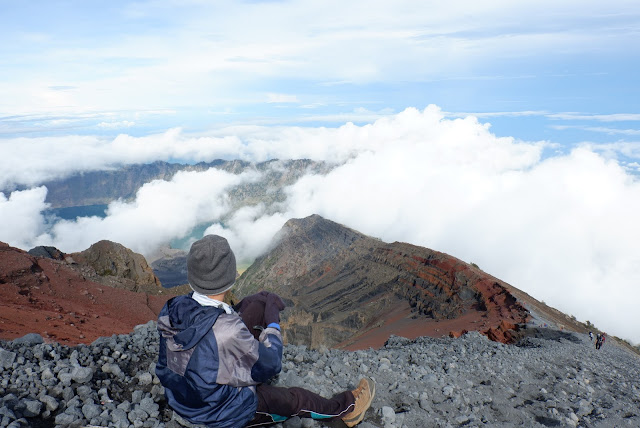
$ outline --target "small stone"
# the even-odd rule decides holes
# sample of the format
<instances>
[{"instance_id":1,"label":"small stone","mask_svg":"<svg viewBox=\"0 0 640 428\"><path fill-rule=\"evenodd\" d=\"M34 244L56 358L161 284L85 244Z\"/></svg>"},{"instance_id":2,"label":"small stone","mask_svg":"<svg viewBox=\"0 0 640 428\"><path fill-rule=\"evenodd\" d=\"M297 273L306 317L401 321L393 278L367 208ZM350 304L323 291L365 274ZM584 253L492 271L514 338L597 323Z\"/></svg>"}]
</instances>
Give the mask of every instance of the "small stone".
<instances>
[{"instance_id":1,"label":"small stone","mask_svg":"<svg viewBox=\"0 0 640 428\"><path fill-rule=\"evenodd\" d=\"M47 410L51 412L55 411L58 408L59 404L57 400L53 397L49 395L44 395L39 398L41 402L45 404Z\"/></svg>"},{"instance_id":2,"label":"small stone","mask_svg":"<svg viewBox=\"0 0 640 428\"><path fill-rule=\"evenodd\" d=\"M75 418L73 415L66 413L59 413L55 418L55 423L56 425L67 426L71 425L75 420Z\"/></svg>"},{"instance_id":3,"label":"small stone","mask_svg":"<svg viewBox=\"0 0 640 428\"><path fill-rule=\"evenodd\" d=\"M284 421L283 426L285 428L302 428L302 423L301 418L297 417L299 416L294 416Z\"/></svg>"},{"instance_id":4,"label":"small stone","mask_svg":"<svg viewBox=\"0 0 640 428\"><path fill-rule=\"evenodd\" d=\"M84 416L87 420L90 420L100 415L101 413L101 407L93 403L87 403L82 406L82 412Z\"/></svg>"},{"instance_id":5,"label":"small stone","mask_svg":"<svg viewBox=\"0 0 640 428\"><path fill-rule=\"evenodd\" d=\"M155 413L159 412L159 405L154 402L152 398L148 397L143 399L142 399L139 404L139 408L144 411L150 415L154 415Z\"/></svg>"},{"instance_id":6,"label":"small stone","mask_svg":"<svg viewBox=\"0 0 640 428\"><path fill-rule=\"evenodd\" d=\"M49 367L46 367L42 372L40 377L42 381L43 380L53 379L55 376Z\"/></svg>"},{"instance_id":7,"label":"small stone","mask_svg":"<svg viewBox=\"0 0 640 428\"><path fill-rule=\"evenodd\" d=\"M454 390L454 389L452 386L448 385L449 386L445 386L442 391L443 395L448 397L452 395Z\"/></svg>"},{"instance_id":8,"label":"small stone","mask_svg":"<svg viewBox=\"0 0 640 428\"><path fill-rule=\"evenodd\" d=\"M391 407L387 406L383 406L382 409L382 417L385 424L391 424L395 423L396 415L394 411Z\"/></svg>"},{"instance_id":9,"label":"small stone","mask_svg":"<svg viewBox=\"0 0 640 428\"><path fill-rule=\"evenodd\" d=\"M131 403L128 401L124 401L117 406L117 408L122 410L126 412L129 412L131 409Z\"/></svg>"},{"instance_id":10,"label":"small stone","mask_svg":"<svg viewBox=\"0 0 640 428\"><path fill-rule=\"evenodd\" d=\"M111 412L111 419L113 422L113 426L116 427L128 427L129 423L127 416L127 413L123 409L117 408Z\"/></svg>"},{"instance_id":11,"label":"small stone","mask_svg":"<svg viewBox=\"0 0 640 428\"><path fill-rule=\"evenodd\" d=\"M93 375L93 370L89 367L74 367L71 374L73 380L79 383L84 383L88 382L92 379Z\"/></svg>"},{"instance_id":12,"label":"small stone","mask_svg":"<svg viewBox=\"0 0 640 428\"><path fill-rule=\"evenodd\" d=\"M0 348L0 368L8 369L12 367L12 365L14 362L16 357L16 353Z\"/></svg>"},{"instance_id":13,"label":"small stone","mask_svg":"<svg viewBox=\"0 0 640 428\"><path fill-rule=\"evenodd\" d=\"M25 408L23 411L23 415L26 417L31 418L40 415L42 408L43 403L39 401L33 400L24 400Z\"/></svg>"},{"instance_id":14,"label":"small stone","mask_svg":"<svg viewBox=\"0 0 640 428\"><path fill-rule=\"evenodd\" d=\"M139 385L144 386L151 384L153 380L153 376L150 373L146 372L142 372L137 375Z\"/></svg>"},{"instance_id":15,"label":"small stone","mask_svg":"<svg viewBox=\"0 0 640 428\"><path fill-rule=\"evenodd\" d=\"M139 403L142 399L144 392L140 390L134 390L132 394L132 403Z\"/></svg>"},{"instance_id":16,"label":"small stone","mask_svg":"<svg viewBox=\"0 0 640 428\"><path fill-rule=\"evenodd\" d=\"M72 378L72 374L66 371L60 371L57 376L59 380L63 385L68 386L71 384Z\"/></svg>"}]
</instances>

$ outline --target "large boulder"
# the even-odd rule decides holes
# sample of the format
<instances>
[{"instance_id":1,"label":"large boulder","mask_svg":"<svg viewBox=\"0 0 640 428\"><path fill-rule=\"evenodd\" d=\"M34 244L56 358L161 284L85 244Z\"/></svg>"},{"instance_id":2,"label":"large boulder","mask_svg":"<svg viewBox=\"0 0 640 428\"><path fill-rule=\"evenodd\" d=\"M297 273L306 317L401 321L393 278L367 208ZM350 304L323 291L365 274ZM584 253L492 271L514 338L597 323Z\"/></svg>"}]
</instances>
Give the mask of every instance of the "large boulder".
<instances>
[{"instance_id":1,"label":"large boulder","mask_svg":"<svg viewBox=\"0 0 640 428\"><path fill-rule=\"evenodd\" d=\"M143 292L151 294L159 294L162 290L162 285L145 259L142 255L134 252L121 244L106 240L102 240L92 245L87 250L70 254L74 262L78 264L83 274L87 279L116 288L121 288L136 292Z\"/></svg>"}]
</instances>

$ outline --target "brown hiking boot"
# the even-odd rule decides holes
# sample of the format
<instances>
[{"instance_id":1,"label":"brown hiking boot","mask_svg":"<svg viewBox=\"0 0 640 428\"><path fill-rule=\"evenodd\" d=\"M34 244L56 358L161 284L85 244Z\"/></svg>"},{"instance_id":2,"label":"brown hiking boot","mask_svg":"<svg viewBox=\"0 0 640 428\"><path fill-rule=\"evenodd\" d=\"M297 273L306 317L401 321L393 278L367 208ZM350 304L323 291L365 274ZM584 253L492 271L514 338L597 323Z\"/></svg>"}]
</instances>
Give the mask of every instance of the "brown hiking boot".
<instances>
[{"instance_id":1,"label":"brown hiking boot","mask_svg":"<svg viewBox=\"0 0 640 428\"><path fill-rule=\"evenodd\" d=\"M354 409L343 417L342 420L348 427L353 427L362 421L366 411L370 406L375 395L375 382L371 379L365 377L361 379L356 389L351 391L354 397L355 401Z\"/></svg>"}]
</instances>

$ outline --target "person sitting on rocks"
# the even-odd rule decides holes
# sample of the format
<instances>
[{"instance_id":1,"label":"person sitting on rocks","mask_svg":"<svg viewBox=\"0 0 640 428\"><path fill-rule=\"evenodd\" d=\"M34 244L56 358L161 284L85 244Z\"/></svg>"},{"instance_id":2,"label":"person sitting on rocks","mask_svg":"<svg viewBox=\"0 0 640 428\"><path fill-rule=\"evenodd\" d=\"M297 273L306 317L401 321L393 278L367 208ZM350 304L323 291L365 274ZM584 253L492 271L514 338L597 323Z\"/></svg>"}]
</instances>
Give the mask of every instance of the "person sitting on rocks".
<instances>
[{"instance_id":1,"label":"person sitting on rocks","mask_svg":"<svg viewBox=\"0 0 640 428\"><path fill-rule=\"evenodd\" d=\"M370 378L363 378L355 389L339 393L328 399L303 388L286 388L269 385L267 381L281 371L283 347L278 313L286 307L281 298L275 294L264 291L247 297L233 307L223 301L234 283L237 275L235 257L226 239L216 235L208 235L192 244L187 260L188 279L193 292L170 299L159 314L158 323L160 342L156 373L164 387L168 404L178 416L174 420L185 426L234 427L254 427L277 423L293 416L327 419L341 418L347 426L352 427L361 422L374 397L376 384Z\"/></svg>"}]
</instances>

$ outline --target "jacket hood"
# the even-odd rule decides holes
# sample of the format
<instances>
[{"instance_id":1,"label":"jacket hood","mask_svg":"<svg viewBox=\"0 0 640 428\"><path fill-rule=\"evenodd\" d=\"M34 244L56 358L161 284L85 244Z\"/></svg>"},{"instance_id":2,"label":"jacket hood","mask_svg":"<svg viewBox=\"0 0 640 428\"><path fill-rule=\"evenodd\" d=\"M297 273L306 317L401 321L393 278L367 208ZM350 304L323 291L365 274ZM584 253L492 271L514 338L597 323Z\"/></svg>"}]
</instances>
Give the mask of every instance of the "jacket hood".
<instances>
[{"instance_id":1,"label":"jacket hood","mask_svg":"<svg viewBox=\"0 0 640 428\"><path fill-rule=\"evenodd\" d=\"M158 329L164 338L173 338L168 342L173 351L183 351L193 348L210 330L223 310L219 308L208 306L202 306L192 298L190 294L175 297L169 300L165 305L159 315L158 322Z\"/></svg>"}]
</instances>

